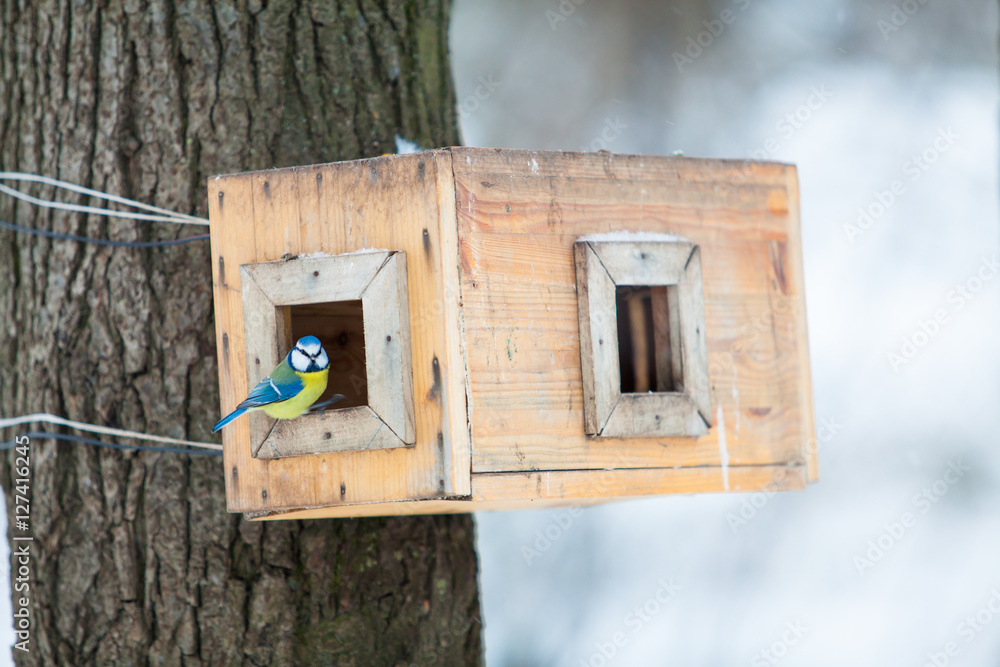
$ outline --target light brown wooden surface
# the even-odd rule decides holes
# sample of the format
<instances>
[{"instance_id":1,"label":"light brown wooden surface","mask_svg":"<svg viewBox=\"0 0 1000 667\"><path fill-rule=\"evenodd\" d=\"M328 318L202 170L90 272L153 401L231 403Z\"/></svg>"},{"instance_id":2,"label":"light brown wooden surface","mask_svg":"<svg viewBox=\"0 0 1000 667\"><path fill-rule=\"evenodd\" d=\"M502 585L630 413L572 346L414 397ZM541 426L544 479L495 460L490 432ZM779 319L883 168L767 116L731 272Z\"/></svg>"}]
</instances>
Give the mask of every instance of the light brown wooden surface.
<instances>
[{"instance_id":1,"label":"light brown wooden surface","mask_svg":"<svg viewBox=\"0 0 1000 667\"><path fill-rule=\"evenodd\" d=\"M333 409L296 419L292 426L255 411L248 415L253 457L271 459L312 454L401 447L414 444L413 408L405 252L363 251L332 256L300 258L290 255L285 259L240 266L243 293L244 341L249 387L254 387L285 355L291 346L289 306L318 305L330 302L353 303L361 299L364 323L363 327L367 362L365 366L367 405L364 410Z\"/></svg>"},{"instance_id":2,"label":"light brown wooden surface","mask_svg":"<svg viewBox=\"0 0 1000 667\"><path fill-rule=\"evenodd\" d=\"M305 509L255 518L262 520L330 518L356 516L387 516L537 509L548 509L564 506L587 506L638 496L684 493L721 492L725 490L716 472L708 468L682 468L669 470L571 471L553 471L526 473L473 475L473 494L471 500L453 499L367 504ZM729 490L744 492L764 491L771 492L801 490L806 485L806 469L802 466L752 466L731 469Z\"/></svg>"},{"instance_id":3,"label":"light brown wooden surface","mask_svg":"<svg viewBox=\"0 0 1000 667\"><path fill-rule=\"evenodd\" d=\"M329 453L366 451L407 446L368 405L341 409L332 409L320 414L307 414L292 420L272 420L273 427L256 455L260 459L272 459Z\"/></svg>"},{"instance_id":4,"label":"light brown wooden surface","mask_svg":"<svg viewBox=\"0 0 1000 667\"><path fill-rule=\"evenodd\" d=\"M287 460L266 461L245 471L246 420L236 420L226 434L227 487L232 511L307 509L281 514L285 518L447 512L579 502L631 494L722 491L765 488L795 489L816 476L812 415L795 170L788 165L675 158L457 148L408 156L234 176L210 182L214 253L228 267L319 250L333 254L369 247L407 252L416 446L410 449L321 455L306 467L283 467ZM713 428L699 438L594 438L585 436L579 329L573 243L583 235L636 231L674 234L700 247ZM222 272L217 260L215 271L224 408L244 398L246 380L233 371L244 364L242 334L229 331L243 320L232 269ZM722 459L718 432L724 428L728 458ZM223 207L215 200L220 189L226 191Z\"/></svg>"},{"instance_id":5,"label":"light brown wooden surface","mask_svg":"<svg viewBox=\"0 0 1000 667\"><path fill-rule=\"evenodd\" d=\"M794 303L796 317L793 318L795 328L794 337L796 343L794 347L802 373L802 381L800 385L800 403L811 407L804 416L805 429L810 435L805 454L810 482L818 481L819 476L814 412L811 408L813 404L806 310L804 298L799 298ZM804 285L804 267L803 262L799 196L797 175L794 169L789 169L787 175L787 199L782 202L779 195L772 204L779 209L783 207L789 214L789 230L788 239L783 249L788 270L788 280L800 287ZM779 283L776 279L772 284L772 288L778 291L777 297L783 300L786 298L785 286L787 281ZM782 245L772 244L773 251L782 250Z\"/></svg>"},{"instance_id":6,"label":"light brown wooden surface","mask_svg":"<svg viewBox=\"0 0 1000 667\"><path fill-rule=\"evenodd\" d=\"M453 149L472 425L473 472L592 470L608 468L697 467L702 472L691 490L709 490L722 484L725 463L732 490L742 470L806 461L805 445L812 436L812 405L804 387L809 380L801 273L787 247L798 244L798 217L789 213L797 199L794 168L786 165L679 158L466 149ZM635 231L675 234L701 247L709 378L716 426L699 438L595 439L583 434L583 397L572 244L582 235ZM728 461L720 459L719 429L725 427Z\"/></svg>"},{"instance_id":7,"label":"light brown wooden surface","mask_svg":"<svg viewBox=\"0 0 1000 667\"><path fill-rule=\"evenodd\" d=\"M698 436L705 434L712 423L710 388L708 381L700 249L694 244L671 242L639 242L623 239L619 241L577 241L573 247L578 302L585 433L607 438ZM622 313L616 313L616 289L643 284L675 287L674 312L668 315L677 339L670 348L675 351L670 365L679 369L680 382L673 392L650 392L647 379L645 392L621 391L619 323ZM644 320L639 307L636 329L642 329ZM642 345L643 367L646 349Z\"/></svg>"},{"instance_id":8,"label":"light brown wooden surface","mask_svg":"<svg viewBox=\"0 0 1000 667\"><path fill-rule=\"evenodd\" d=\"M273 303L288 306L329 302L358 300L383 266L391 257L391 252L358 252L334 257L308 257L251 264L242 267L257 283Z\"/></svg>"},{"instance_id":9,"label":"light brown wooden surface","mask_svg":"<svg viewBox=\"0 0 1000 667\"><path fill-rule=\"evenodd\" d=\"M365 317L364 333L367 362L368 405L401 442L413 445L415 436L411 362L409 347L409 318L406 282L406 254L398 251L390 257L365 289L362 300Z\"/></svg>"},{"instance_id":10,"label":"light brown wooden surface","mask_svg":"<svg viewBox=\"0 0 1000 667\"><path fill-rule=\"evenodd\" d=\"M683 391L691 400L707 426L713 426L712 404L707 362L707 342L701 262L701 247L695 247L689 258L676 292L677 311L675 316L678 320L680 334L679 341L682 382Z\"/></svg>"},{"instance_id":11,"label":"light brown wooden surface","mask_svg":"<svg viewBox=\"0 0 1000 667\"><path fill-rule=\"evenodd\" d=\"M576 287L580 297L578 305L579 348L582 352L580 359L582 378L585 432L591 434L598 434L602 432L620 397L621 382L615 305L616 301L616 286L591 246L582 242L574 247L574 261L576 269Z\"/></svg>"},{"instance_id":12,"label":"light brown wooden surface","mask_svg":"<svg viewBox=\"0 0 1000 667\"><path fill-rule=\"evenodd\" d=\"M339 254L366 249L404 250L408 255L407 287L411 296L410 323L416 443L415 447L264 460L251 458L246 419L237 419L223 431L229 511L253 511L469 494L471 489L469 435L466 407L458 287L457 248L451 156L447 150L420 154L219 177L209 180L210 205L223 410L231 410L247 393L238 266L277 260L286 254Z\"/></svg>"},{"instance_id":13,"label":"light brown wooden surface","mask_svg":"<svg viewBox=\"0 0 1000 667\"><path fill-rule=\"evenodd\" d=\"M288 352L288 333L284 327L285 319L275 306L271 298L248 270L250 265L244 265L238 268L242 289L242 307L244 315L244 357L248 374L247 387L251 389L271 373ZM257 456L276 421L261 411L252 411L245 417L249 424L250 434L250 449L253 456Z\"/></svg>"},{"instance_id":14,"label":"light brown wooden surface","mask_svg":"<svg viewBox=\"0 0 1000 667\"><path fill-rule=\"evenodd\" d=\"M685 268L694 248L691 243L666 243L636 242L622 243L589 241L588 243L606 270L616 286L677 285L684 276Z\"/></svg>"}]
</instances>

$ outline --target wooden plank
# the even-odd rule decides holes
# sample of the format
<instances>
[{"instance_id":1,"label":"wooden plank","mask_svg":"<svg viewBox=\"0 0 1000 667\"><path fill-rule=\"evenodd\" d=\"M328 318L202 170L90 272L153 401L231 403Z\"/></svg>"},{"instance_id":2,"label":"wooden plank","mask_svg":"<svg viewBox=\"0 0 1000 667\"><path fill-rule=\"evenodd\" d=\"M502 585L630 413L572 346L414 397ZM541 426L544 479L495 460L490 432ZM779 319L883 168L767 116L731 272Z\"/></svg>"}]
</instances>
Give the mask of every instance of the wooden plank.
<instances>
[{"instance_id":1,"label":"wooden plank","mask_svg":"<svg viewBox=\"0 0 1000 667\"><path fill-rule=\"evenodd\" d=\"M277 367L287 353L286 347L288 335L285 329L286 319L278 313L276 307L247 270L248 264L240 267L242 298L245 357L248 388L253 388ZM253 456L258 456L261 447L274 425L275 420L261 411L253 411L247 416L250 432L250 448Z\"/></svg>"},{"instance_id":2,"label":"wooden plank","mask_svg":"<svg viewBox=\"0 0 1000 667\"><path fill-rule=\"evenodd\" d=\"M632 285L640 286L665 285L674 285L680 282L684 274L684 270L694 248L691 243L647 242L604 242L590 241L589 244L607 271L615 285L621 286Z\"/></svg>"},{"instance_id":3,"label":"wooden plank","mask_svg":"<svg viewBox=\"0 0 1000 667\"><path fill-rule=\"evenodd\" d=\"M653 335L655 370L657 381L656 391L672 391L681 384L675 381L673 355L679 340L679 332L672 330L670 324L670 286L653 286L650 293L653 322ZM676 302L676 287L673 287L674 298ZM672 337L677 337L678 341L671 341Z\"/></svg>"},{"instance_id":4,"label":"wooden plank","mask_svg":"<svg viewBox=\"0 0 1000 667\"><path fill-rule=\"evenodd\" d=\"M220 418L233 410L248 394L242 310L242 294L239 266L255 259L255 230L253 226L253 209L252 186L250 179L232 179L217 177L208 180L208 198L211 236L213 283L221 400ZM248 463L251 459L249 423L238 418L222 431L225 480L228 505L231 511L246 506L238 500L258 487L265 472Z\"/></svg>"},{"instance_id":5,"label":"wooden plank","mask_svg":"<svg viewBox=\"0 0 1000 667\"><path fill-rule=\"evenodd\" d=\"M275 459L316 454L383 449L406 446L368 405L338 410L330 410L322 414L309 414L293 420L273 420L274 426L257 455L258 459Z\"/></svg>"},{"instance_id":6,"label":"wooden plank","mask_svg":"<svg viewBox=\"0 0 1000 667\"><path fill-rule=\"evenodd\" d=\"M677 298L680 338L678 346L681 350L681 363L683 379L683 390L690 398L708 426L712 426L713 420L707 358L706 323L702 285L701 254L700 248L695 247L686 266L685 272L676 292Z\"/></svg>"},{"instance_id":7,"label":"wooden plank","mask_svg":"<svg viewBox=\"0 0 1000 667\"><path fill-rule=\"evenodd\" d=\"M471 493L472 449L470 434L470 419L467 391L467 351L465 341L460 268L459 240L452 152L448 150L447 155L429 177L435 179L440 224L437 241L423 244L425 253L435 258L441 267L439 299L435 300L434 307L439 309L442 326L443 356L440 361L440 401L445 416L439 441L441 476L447 481L441 491L454 495L467 495ZM411 328L415 319L411 308ZM414 385L415 395L421 389Z\"/></svg>"},{"instance_id":8,"label":"wooden plank","mask_svg":"<svg viewBox=\"0 0 1000 667\"><path fill-rule=\"evenodd\" d=\"M676 392L662 393L622 393L600 436L604 438L670 437L679 434L694 436L704 435L709 430L696 406L687 394Z\"/></svg>"},{"instance_id":9,"label":"wooden plank","mask_svg":"<svg viewBox=\"0 0 1000 667\"><path fill-rule=\"evenodd\" d=\"M801 230L799 194L796 169L789 169L786 174L785 188L773 191L769 203L774 211L788 213L788 239L783 252L784 264L773 260L779 253L771 252L771 266L783 269L784 273L775 275L771 285L780 288L783 295L782 300L792 300L794 304L794 336L799 372L799 401L805 407L802 426L809 482L818 481L818 458L817 454L808 334L804 288L804 269ZM782 274L787 280L778 281Z\"/></svg>"},{"instance_id":10,"label":"wooden plank","mask_svg":"<svg viewBox=\"0 0 1000 667\"><path fill-rule=\"evenodd\" d=\"M485 151L473 149L455 149L457 210L460 232L494 231L517 234L570 233L573 237L627 230L674 234L682 237L748 239L784 238L787 232L787 213L768 206L767 199L772 192L785 189L787 165L678 158L522 151ZM538 164L537 174L530 161Z\"/></svg>"},{"instance_id":11,"label":"wooden plank","mask_svg":"<svg viewBox=\"0 0 1000 667\"><path fill-rule=\"evenodd\" d=\"M770 325L776 302L770 280L772 243L789 243L789 207L783 207L792 166L678 159L456 149L454 162L472 422L474 472L699 466L772 465L802 459L802 423L812 408L801 399L801 353L788 354L791 337L776 341ZM712 419L723 416L729 461L722 461L717 427L698 438L593 439L584 433L583 378L579 364L580 338L573 243L581 236L621 231L639 231L679 235L700 246ZM799 300L802 281L789 279L784 289L790 299ZM800 315L788 313L787 322L795 322Z\"/></svg>"},{"instance_id":12,"label":"wooden plank","mask_svg":"<svg viewBox=\"0 0 1000 667\"><path fill-rule=\"evenodd\" d=\"M406 282L406 254L401 252L391 256L368 285L362 297L365 320L364 335L365 339L368 394L368 405L402 442L412 445L415 440L411 358L410 353L409 318Z\"/></svg>"},{"instance_id":13,"label":"wooden plank","mask_svg":"<svg viewBox=\"0 0 1000 667\"><path fill-rule=\"evenodd\" d=\"M274 304L286 306L361 299L362 294L392 253L385 251L363 251L331 257L311 257L252 264L242 267L257 283Z\"/></svg>"},{"instance_id":14,"label":"wooden plank","mask_svg":"<svg viewBox=\"0 0 1000 667\"><path fill-rule=\"evenodd\" d=\"M574 246L577 270L577 286L579 297L579 322L581 361L583 371L584 395L584 414L585 432L596 435L602 431L620 396L621 384L617 333L616 296L615 285L591 247L585 243L579 243Z\"/></svg>"},{"instance_id":15,"label":"wooden plank","mask_svg":"<svg viewBox=\"0 0 1000 667\"><path fill-rule=\"evenodd\" d=\"M680 290L679 286L667 286L663 288L666 292L666 314L669 342L669 368L672 375L671 382L674 390L680 391L684 389L684 350L681 338L682 327L680 310L681 302Z\"/></svg>"},{"instance_id":16,"label":"wooden plank","mask_svg":"<svg viewBox=\"0 0 1000 667\"><path fill-rule=\"evenodd\" d=\"M546 471L474 475L473 480L473 500L485 502L495 502L507 500L583 499L702 492L745 491L766 488L773 490L790 490L804 488L806 483L805 466L787 465L754 467L737 466L728 468L728 489L719 468L640 469L626 470L560 471Z\"/></svg>"},{"instance_id":17,"label":"wooden plank","mask_svg":"<svg viewBox=\"0 0 1000 667\"><path fill-rule=\"evenodd\" d=\"M367 504L306 509L265 516L250 517L258 520L305 519L370 516L390 516L541 509L571 506L583 507L647 495L723 492L725 488L717 468L680 468L671 469L616 471L574 471L473 475L473 499L453 499ZM744 492L765 491L769 493L799 490L805 487L805 472L803 466L741 466L729 468L730 490Z\"/></svg>"},{"instance_id":18,"label":"wooden plank","mask_svg":"<svg viewBox=\"0 0 1000 667\"><path fill-rule=\"evenodd\" d=\"M488 183L478 190L498 191L507 199L512 187L524 188L523 181L546 182L550 180L561 181L567 177L600 182L615 190L627 189L632 183L676 190L670 194L677 200L695 188L699 200L715 199L717 204L725 204L740 191L756 188L782 189L787 186L786 176L790 166L783 163L739 160L564 151L486 149L470 147L454 147L449 150L454 154L455 173L485 177L476 184ZM595 201L609 201L608 197L595 197ZM725 198L718 196L719 189L725 191ZM650 198L655 198L660 193L651 191Z\"/></svg>"},{"instance_id":19,"label":"wooden plank","mask_svg":"<svg viewBox=\"0 0 1000 667\"><path fill-rule=\"evenodd\" d=\"M266 259L259 259L255 261L264 261L277 260L289 255L298 255L301 250L301 240L299 230L300 215L297 180L294 168L290 170L268 170L248 174L252 185L253 206L255 225L255 240L257 244L258 252L256 256L260 258L260 248L267 248Z\"/></svg>"}]
</instances>

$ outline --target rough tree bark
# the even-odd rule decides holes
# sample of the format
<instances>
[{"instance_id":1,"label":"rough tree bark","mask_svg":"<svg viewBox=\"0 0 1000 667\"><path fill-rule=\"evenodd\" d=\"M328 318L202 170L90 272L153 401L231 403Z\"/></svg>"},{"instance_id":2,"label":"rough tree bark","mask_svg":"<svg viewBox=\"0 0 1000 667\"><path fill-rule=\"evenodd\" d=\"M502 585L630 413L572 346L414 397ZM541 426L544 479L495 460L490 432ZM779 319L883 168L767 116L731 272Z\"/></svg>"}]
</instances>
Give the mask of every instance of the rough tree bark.
<instances>
[{"instance_id":1,"label":"rough tree bark","mask_svg":"<svg viewBox=\"0 0 1000 667\"><path fill-rule=\"evenodd\" d=\"M482 652L472 523L469 517L254 523L226 514L221 459L173 454L124 452L39 440L31 444L31 653L14 652L19 664L301 665L479 664ZM0 169L44 174L180 211L206 215L205 180L212 174L392 153L395 132L429 147L458 143L447 50L448 0L249 0L106 0L89 4L64 0L0 0ZM46 411L82 421L206 441L219 410L208 242L151 250L112 249L0 232L0 415ZM0 219L52 230L123 240L176 238L205 230L45 211L0 196ZM11 512L11 452L7 452L0 473ZM32 187L34 195L52 196L51 188Z\"/></svg>"}]
</instances>

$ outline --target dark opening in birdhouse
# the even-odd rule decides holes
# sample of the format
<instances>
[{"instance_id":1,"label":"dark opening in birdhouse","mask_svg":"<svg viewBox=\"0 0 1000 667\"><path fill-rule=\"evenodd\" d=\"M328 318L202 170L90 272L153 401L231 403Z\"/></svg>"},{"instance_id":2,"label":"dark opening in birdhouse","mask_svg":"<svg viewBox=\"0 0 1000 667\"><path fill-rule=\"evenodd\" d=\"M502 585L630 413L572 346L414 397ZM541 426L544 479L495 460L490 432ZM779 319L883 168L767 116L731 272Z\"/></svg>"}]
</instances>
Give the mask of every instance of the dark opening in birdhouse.
<instances>
[{"instance_id":1,"label":"dark opening in birdhouse","mask_svg":"<svg viewBox=\"0 0 1000 667\"><path fill-rule=\"evenodd\" d=\"M620 389L622 393L666 392L683 390L680 374L679 335L676 321L671 327L670 314L670 302L672 297L676 302L675 286L616 286L616 303L619 359L621 372Z\"/></svg>"},{"instance_id":2,"label":"dark opening in birdhouse","mask_svg":"<svg viewBox=\"0 0 1000 667\"><path fill-rule=\"evenodd\" d=\"M288 307L291 325L291 342L309 334L319 338L330 359L330 371L327 389L319 400L324 401L338 393L345 397L330 408L339 409L367 405L368 397L364 329L364 314L361 300L347 301L309 304Z\"/></svg>"}]
</instances>

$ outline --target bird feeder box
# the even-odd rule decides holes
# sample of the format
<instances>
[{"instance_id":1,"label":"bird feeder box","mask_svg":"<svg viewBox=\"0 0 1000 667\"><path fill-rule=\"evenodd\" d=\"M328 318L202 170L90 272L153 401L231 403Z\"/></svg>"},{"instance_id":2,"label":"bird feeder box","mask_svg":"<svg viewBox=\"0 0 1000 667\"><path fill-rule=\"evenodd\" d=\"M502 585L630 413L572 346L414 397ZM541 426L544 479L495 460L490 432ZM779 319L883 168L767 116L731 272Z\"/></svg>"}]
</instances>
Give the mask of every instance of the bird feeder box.
<instances>
[{"instance_id":1,"label":"bird feeder box","mask_svg":"<svg viewBox=\"0 0 1000 667\"><path fill-rule=\"evenodd\" d=\"M413 154L215 177L208 182L222 414L230 412L303 335L318 336L330 358L329 394L346 397L326 411L278 422L258 412L223 428L228 510L272 519L456 512L597 502L620 497L676 493L799 489L817 477L795 168L783 164L608 154L450 148Z\"/></svg>"}]
</instances>

